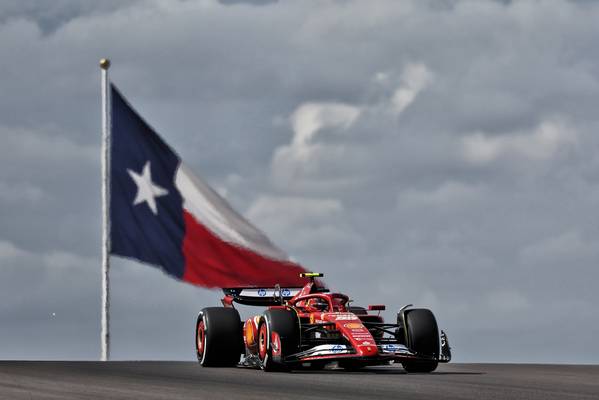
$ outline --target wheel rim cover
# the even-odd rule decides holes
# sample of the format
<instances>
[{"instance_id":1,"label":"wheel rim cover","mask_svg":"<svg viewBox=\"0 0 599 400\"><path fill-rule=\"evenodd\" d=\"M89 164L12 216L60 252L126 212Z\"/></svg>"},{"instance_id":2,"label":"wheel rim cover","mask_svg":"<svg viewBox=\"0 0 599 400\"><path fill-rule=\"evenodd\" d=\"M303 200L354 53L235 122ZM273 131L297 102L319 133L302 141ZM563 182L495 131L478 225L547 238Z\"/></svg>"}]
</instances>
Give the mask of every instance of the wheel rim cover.
<instances>
[{"instance_id":1,"label":"wheel rim cover","mask_svg":"<svg viewBox=\"0 0 599 400\"><path fill-rule=\"evenodd\" d=\"M205 330L204 323L205 322L201 321L198 325L197 336L196 340L197 344L197 349L199 354L203 354L204 349L205 337Z\"/></svg>"},{"instance_id":2,"label":"wheel rim cover","mask_svg":"<svg viewBox=\"0 0 599 400\"><path fill-rule=\"evenodd\" d=\"M267 344L268 346L267 339L267 329L266 324L264 324L260 327L259 338L259 356L261 360L264 360L266 356L267 352Z\"/></svg>"}]
</instances>

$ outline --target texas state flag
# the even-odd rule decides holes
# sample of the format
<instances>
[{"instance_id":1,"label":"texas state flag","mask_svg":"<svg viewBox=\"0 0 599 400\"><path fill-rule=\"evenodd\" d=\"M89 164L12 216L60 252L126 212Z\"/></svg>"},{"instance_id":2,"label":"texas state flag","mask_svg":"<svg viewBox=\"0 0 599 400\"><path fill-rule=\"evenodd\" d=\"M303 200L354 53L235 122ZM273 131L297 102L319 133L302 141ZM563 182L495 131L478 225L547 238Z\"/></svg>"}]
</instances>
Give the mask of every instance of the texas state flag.
<instances>
[{"instance_id":1,"label":"texas state flag","mask_svg":"<svg viewBox=\"0 0 599 400\"><path fill-rule=\"evenodd\" d=\"M261 232L231 208L229 204L185 165L178 156L136 112L115 87L111 85L110 208L110 254L131 258L160 267L169 275L190 283L207 287L231 288L265 286L302 286L306 281L298 276L304 269L293 262Z\"/></svg>"}]
</instances>

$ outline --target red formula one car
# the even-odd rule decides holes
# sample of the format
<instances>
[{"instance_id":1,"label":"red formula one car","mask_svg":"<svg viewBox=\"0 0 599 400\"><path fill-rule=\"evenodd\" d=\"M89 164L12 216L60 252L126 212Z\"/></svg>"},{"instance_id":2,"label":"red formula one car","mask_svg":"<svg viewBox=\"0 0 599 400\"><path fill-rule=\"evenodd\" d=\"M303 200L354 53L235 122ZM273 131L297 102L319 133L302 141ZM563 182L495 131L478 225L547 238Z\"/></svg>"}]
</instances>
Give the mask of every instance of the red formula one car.
<instances>
[{"instance_id":1,"label":"red formula one car","mask_svg":"<svg viewBox=\"0 0 599 400\"><path fill-rule=\"evenodd\" d=\"M452 356L446 334L438 329L436 320L431 310L414 308L410 305L401 308L397 314L397 320L392 323L385 323L379 312L385 309L385 305L370 305L367 311L364 307L350 306L350 298L344 294L330 292L314 279L323 275L316 273L304 273L311 280L302 288L280 288L262 289L250 288L224 289L223 307L204 308L198 315L196 326L196 352L200 364L205 367L238 365L261 368L266 371L285 370L300 368L320 369L333 362L346 369L357 369L365 366L388 364L399 361L407 372L430 372L436 369L439 362L449 362ZM232 306L234 302L241 304L268 307L263 313L242 323L239 312Z\"/></svg>"}]
</instances>

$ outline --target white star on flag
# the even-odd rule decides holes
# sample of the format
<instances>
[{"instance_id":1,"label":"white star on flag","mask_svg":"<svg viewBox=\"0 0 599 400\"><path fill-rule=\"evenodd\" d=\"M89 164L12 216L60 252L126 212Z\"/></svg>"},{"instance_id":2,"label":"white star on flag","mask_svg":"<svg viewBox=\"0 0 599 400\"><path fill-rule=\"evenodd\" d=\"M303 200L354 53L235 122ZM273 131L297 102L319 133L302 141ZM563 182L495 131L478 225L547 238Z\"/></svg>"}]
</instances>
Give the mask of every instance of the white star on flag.
<instances>
[{"instance_id":1,"label":"white star on flag","mask_svg":"<svg viewBox=\"0 0 599 400\"><path fill-rule=\"evenodd\" d=\"M150 160L144 166L141 175L129 169L127 171L137 186L137 193L133 205L137 205L141 203L146 202L154 215L157 215L156 197L167 195L168 191L152 182Z\"/></svg>"}]
</instances>

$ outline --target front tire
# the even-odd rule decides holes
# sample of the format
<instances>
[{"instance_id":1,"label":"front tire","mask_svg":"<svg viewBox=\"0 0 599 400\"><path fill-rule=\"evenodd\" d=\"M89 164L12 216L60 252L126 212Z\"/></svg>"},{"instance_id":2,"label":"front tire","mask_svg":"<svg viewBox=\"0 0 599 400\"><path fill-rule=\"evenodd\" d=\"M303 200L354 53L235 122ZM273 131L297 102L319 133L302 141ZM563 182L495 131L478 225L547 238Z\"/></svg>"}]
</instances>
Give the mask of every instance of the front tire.
<instances>
[{"instance_id":1,"label":"front tire","mask_svg":"<svg viewBox=\"0 0 599 400\"><path fill-rule=\"evenodd\" d=\"M196 324L196 331L195 340L197 357L200 364L205 367L235 366L239 362L240 356L243 351L243 341L241 320L238 312L235 308L213 307L209 307L202 310L199 315Z\"/></svg>"},{"instance_id":2,"label":"front tire","mask_svg":"<svg viewBox=\"0 0 599 400\"><path fill-rule=\"evenodd\" d=\"M404 321L406 332L407 346L420 357L431 358L430 360L418 360L402 362L404 369L410 373L428 373L434 371L438 365L437 359L439 354L439 333L436 320L432 312L427 309L411 309L404 312Z\"/></svg>"}]
</instances>

